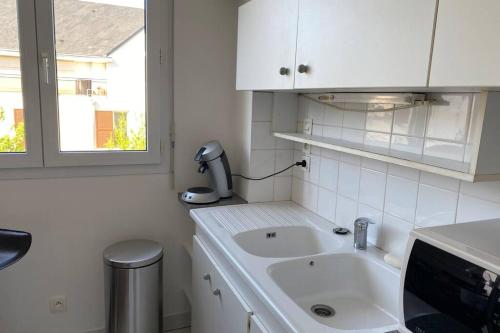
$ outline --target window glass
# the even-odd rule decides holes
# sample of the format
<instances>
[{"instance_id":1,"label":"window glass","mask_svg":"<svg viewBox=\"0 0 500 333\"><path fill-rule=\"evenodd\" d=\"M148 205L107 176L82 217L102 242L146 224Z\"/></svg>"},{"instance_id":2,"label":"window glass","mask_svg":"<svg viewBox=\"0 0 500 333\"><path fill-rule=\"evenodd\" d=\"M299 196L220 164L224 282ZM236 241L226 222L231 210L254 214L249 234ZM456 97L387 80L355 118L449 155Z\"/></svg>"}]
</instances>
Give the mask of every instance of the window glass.
<instances>
[{"instance_id":1,"label":"window glass","mask_svg":"<svg viewBox=\"0 0 500 333\"><path fill-rule=\"evenodd\" d=\"M21 153L26 152L24 119L23 96L21 78L21 68L18 32L17 0L1 0L0 3L0 103L0 153Z\"/></svg>"},{"instance_id":2,"label":"window glass","mask_svg":"<svg viewBox=\"0 0 500 333\"><path fill-rule=\"evenodd\" d=\"M142 151L147 150L146 93L146 79L145 75L146 51L144 0L54 0L54 7L56 62L58 83L58 114L60 151L100 151L113 150Z\"/></svg>"}]
</instances>

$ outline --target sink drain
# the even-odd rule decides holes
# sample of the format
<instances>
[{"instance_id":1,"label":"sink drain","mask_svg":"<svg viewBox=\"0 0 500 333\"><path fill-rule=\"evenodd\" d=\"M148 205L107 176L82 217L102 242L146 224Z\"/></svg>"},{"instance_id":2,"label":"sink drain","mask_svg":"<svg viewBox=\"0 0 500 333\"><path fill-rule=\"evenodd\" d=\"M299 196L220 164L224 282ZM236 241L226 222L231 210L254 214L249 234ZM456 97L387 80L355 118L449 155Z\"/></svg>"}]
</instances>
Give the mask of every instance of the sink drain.
<instances>
[{"instance_id":1,"label":"sink drain","mask_svg":"<svg viewBox=\"0 0 500 333\"><path fill-rule=\"evenodd\" d=\"M311 311L316 315L320 317L326 318L333 317L335 314L335 310L331 307L326 305L320 304L316 304L318 305L314 305L311 307Z\"/></svg>"}]
</instances>

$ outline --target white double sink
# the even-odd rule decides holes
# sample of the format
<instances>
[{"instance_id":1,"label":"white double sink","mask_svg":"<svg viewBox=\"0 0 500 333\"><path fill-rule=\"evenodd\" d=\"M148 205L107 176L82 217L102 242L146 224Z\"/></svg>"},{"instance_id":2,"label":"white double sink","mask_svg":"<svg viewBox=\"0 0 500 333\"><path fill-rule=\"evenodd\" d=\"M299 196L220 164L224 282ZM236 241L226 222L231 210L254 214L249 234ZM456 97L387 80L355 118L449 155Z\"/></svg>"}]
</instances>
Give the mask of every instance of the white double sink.
<instances>
[{"instance_id":1,"label":"white double sink","mask_svg":"<svg viewBox=\"0 0 500 333\"><path fill-rule=\"evenodd\" d=\"M352 236L339 236L332 233L331 224L327 224L320 218L299 209L291 203L264 206L266 214L273 215L266 207L274 207L278 210L286 210L288 205L295 215L299 212L304 215L293 221L303 221L302 225L255 227L251 230L234 233L226 232L223 223L213 223L210 218L218 215L208 214L208 210L193 211L192 215L202 229L205 229L237 265L269 302L283 320L297 332L386 332L398 328L398 296L400 273L383 262L383 253L372 247L365 251L354 250L352 246ZM266 216L266 220L273 221L272 217Z\"/></svg>"}]
</instances>

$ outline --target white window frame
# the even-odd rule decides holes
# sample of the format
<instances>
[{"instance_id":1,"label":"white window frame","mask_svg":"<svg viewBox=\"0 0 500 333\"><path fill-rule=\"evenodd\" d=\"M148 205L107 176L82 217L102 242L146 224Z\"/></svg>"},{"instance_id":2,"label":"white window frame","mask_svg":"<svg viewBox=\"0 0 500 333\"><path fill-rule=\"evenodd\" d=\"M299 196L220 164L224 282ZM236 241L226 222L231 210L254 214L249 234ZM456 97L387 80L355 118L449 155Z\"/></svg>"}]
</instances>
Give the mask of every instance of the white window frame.
<instances>
[{"instance_id":1,"label":"white window frame","mask_svg":"<svg viewBox=\"0 0 500 333\"><path fill-rule=\"evenodd\" d=\"M37 0L36 5L39 67L42 119L44 155L44 165L48 167L75 166L121 165L159 164L161 159L160 126L161 90L158 73L161 73L161 56L164 46L160 37L160 30L162 17L161 0L145 0L146 34L146 97L147 151L116 151L60 152L58 116L56 66L53 20L53 0ZM48 71L43 65L46 57L49 65ZM48 73L48 81L43 79Z\"/></svg>"},{"instance_id":2,"label":"white window frame","mask_svg":"<svg viewBox=\"0 0 500 333\"><path fill-rule=\"evenodd\" d=\"M18 0L17 5L18 32L19 40L19 47L21 67L21 76L23 100L23 111L24 113L26 152L22 153L0 153L0 168L31 168L43 166L43 156L41 130L41 121L39 97L37 53L36 31L35 20L35 7L34 2ZM25 74L29 72L29 76Z\"/></svg>"}]
</instances>

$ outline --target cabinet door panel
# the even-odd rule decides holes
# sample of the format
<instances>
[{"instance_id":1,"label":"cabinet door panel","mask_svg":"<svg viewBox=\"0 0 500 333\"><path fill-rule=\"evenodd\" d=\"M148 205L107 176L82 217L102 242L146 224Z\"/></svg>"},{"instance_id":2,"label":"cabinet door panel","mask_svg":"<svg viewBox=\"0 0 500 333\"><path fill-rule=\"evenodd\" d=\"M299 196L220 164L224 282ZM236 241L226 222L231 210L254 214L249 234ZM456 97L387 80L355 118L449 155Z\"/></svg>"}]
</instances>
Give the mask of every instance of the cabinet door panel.
<instances>
[{"instance_id":1,"label":"cabinet door panel","mask_svg":"<svg viewBox=\"0 0 500 333\"><path fill-rule=\"evenodd\" d=\"M220 294L216 299L216 322L215 324L216 332L221 333L248 333L249 329L249 322L252 312L238 293L227 280L221 272L217 272L215 275L215 286L220 290Z\"/></svg>"},{"instance_id":2,"label":"cabinet door panel","mask_svg":"<svg viewBox=\"0 0 500 333\"><path fill-rule=\"evenodd\" d=\"M296 73L295 88L326 88L401 87L425 87L427 83L436 5L436 0L378 0L374 1L360 0L300 0L296 66L307 65L310 70L305 74Z\"/></svg>"},{"instance_id":3,"label":"cabinet door panel","mask_svg":"<svg viewBox=\"0 0 500 333\"><path fill-rule=\"evenodd\" d=\"M192 333L217 333L214 326L215 302L215 298L212 293L213 283L214 285L213 268L209 259L197 237L195 237L193 243L193 257L192 280L193 303L192 306L192 325L191 329ZM210 279L205 279L206 274L210 275Z\"/></svg>"},{"instance_id":4,"label":"cabinet door panel","mask_svg":"<svg viewBox=\"0 0 500 333\"><path fill-rule=\"evenodd\" d=\"M269 90L292 89L294 82L294 71L297 28L298 0L252 0L239 8L238 35L237 74L237 90ZM289 69L288 75L280 74L281 67Z\"/></svg>"},{"instance_id":5,"label":"cabinet door panel","mask_svg":"<svg viewBox=\"0 0 500 333\"><path fill-rule=\"evenodd\" d=\"M483 0L479 1L461 0L440 0L436 28L433 56L431 68L430 85L435 87L450 86L462 87L475 86L489 87L500 86L500 45L499 41L500 27L500 2L496 0Z\"/></svg>"}]
</instances>

